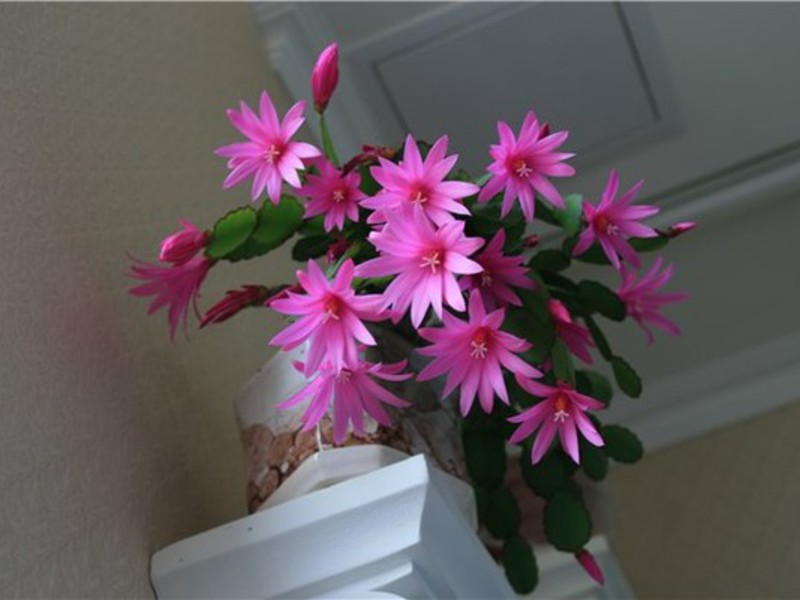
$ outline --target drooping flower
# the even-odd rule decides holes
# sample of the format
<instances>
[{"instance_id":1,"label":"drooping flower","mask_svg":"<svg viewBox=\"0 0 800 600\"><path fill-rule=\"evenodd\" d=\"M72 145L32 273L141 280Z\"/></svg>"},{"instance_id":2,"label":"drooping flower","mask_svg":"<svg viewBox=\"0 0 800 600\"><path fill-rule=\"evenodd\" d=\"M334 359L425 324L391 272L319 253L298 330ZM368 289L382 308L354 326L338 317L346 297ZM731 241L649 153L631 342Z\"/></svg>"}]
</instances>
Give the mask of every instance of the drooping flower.
<instances>
[{"instance_id":1,"label":"drooping flower","mask_svg":"<svg viewBox=\"0 0 800 600\"><path fill-rule=\"evenodd\" d=\"M163 307L168 307L168 318L171 338L173 339L178 326L181 322L186 330L189 307L193 307L199 319L199 312L196 304L200 288L214 261L202 254L182 263L167 267L150 264L134 258L130 274L133 278L146 282L130 290L131 294L138 297L155 296L147 309L149 315Z\"/></svg>"},{"instance_id":2,"label":"drooping flower","mask_svg":"<svg viewBox=\"0 0 800 600\"><path fill-rule=\"evenodd\" d=\"M224 298L211 307L203 316L200 323L200 328L203 328L210 324L215 324L223 322L229 319L237 314L245 308L262 304L267 298L270 292L268 288L258 285L246 285L241 289L227 291Z\"/></svg>"},{"instance_id":3,"label":"drooping flower","mask_svg":"<svg viewBox=\"0 0 800 600\"><path fill-rule=\"evenodd\" d=\"M353 260L347 260L340 267L333 281L329 281L316 263L309 260L307 272L297 270L297 277L306 294L302 295L287 291L287 297L268 301L270 308L287 315L302 317L271 339L270 344L289 351L309 339L310 344L306 366L308 376L316 371L323 361L328 361L336 371L357 363L357 341L369 345L375 345L376 341L361 321L376 321L384 319L380 309L382 298L378 295L356 295L351 285L354 274Z\"/></svg>"},{"instance_id":4,"label":"drooping flower","mask_svg":"<svg viewBox=\"0 0 800 600\"><path fill-rule=\"evenodd\" d=\"M436 141L423 162L417 144L412 136L407 135L402 163L398 165L379 156L379 166L372 167L370 171L373 177L383 188L377 195L362 202L363 206L376 210L367 221L373 223L385 222L385 214L409 204L420 206L434 223L441 225L454 220L454 214L469 215L469 211L464 205L462 199L477 193L480 189L474 184L458 181L445 181L445 178L455 165L458 155L445 156L447 151L448 137L444 135Z\"/></svg>"},{"instance_id":5,"label":"drooping flower","mask_svg":"<svg viewBox=\"0 0 800 600\"><path fill-rule=\"evenodd\" d=\"M290 408L310 397L310 403L302 419L304 426L302 431L309 431L315 427L333 404L334 440L338 445L346 439L349 422L356 434L364 434L363 413L367 414L384 426L391 426L391 419L381 404L386 404L397 407L407 407L409 403L390 392L376 382L374 378L390 381L403 381L413 376L409 373L400 373L406 367L406 361L391 364L371 363L361 360L338 371L330 362L324 363L316 375L306 386L289 398L278 405L280 409ZM295 367L302 372L308 372L307 366L296 362Z\"/></svg>"},{"instance_id":6,"label":"drooping flower","mask_svg":"<svg viewBox=\"0 0 800 600\"><path fill-rule=\"evenodd\" d=\"M462 277L460 281L461 288L466 290L475 289L479 290L485 305L490 310L498 306L512 305L521 306L522 302L511 286L526 289L534 289L534 283L527 275L529 270L522 265L523 259L522 255L509 256L503 255L503 247L505 243L505 231L501 229L493 237L487 246L473 258L484 269L479 273Z\"/></svg>"},{"instance_id":7,"label":"drooping flower","mask_svg":"<svg viewBox=\"0 0 800 600\"><path fill-rule=\"evenodd\" d=\"M598 206L595 207L584 201L583 210L588 226L581 234L573 251L574 256L587 251L595 241L599 243L609 260L616 269L620 268L620 257L636 268L640 265L639 257L627 240L630 237L655 237L659 234L652 228L638 222L639 220L656 214L661 210L657 207L646 205L630 206L644 181L640 181L632 187L620 198L616 199L619 186L619 177L617 171L612 171Z\"/></svg>"},{"instance_id":8,"label":"drooping flower","mask_svg":"<svg viewBox=\"0 0 800 600\"><path fill-rule=\"evenodd\" d=\"M555 326L557 335L562 339L570 352L588 364L592 364L593 360L591 355L588 349L595 346L590 331L586 327L574 322L568 310L561 301L554 299L549 299L547 303L548 310Z\"/></svg>"},{"instance_id":9,"label":"drooping flower","mask_svg":"<svg viewBox=\"0 0 800 600\"><path fill-rule=\"evenodd\" d=\"M235 128L249 140L220 147L214 153L227 158L230 171L223 185L226 190L252 175L251 200L256 201L266 188L270 201L277 205L280 201L283 180L296 188L301 186L297 171L304 169L303 159L309 159L320 156L320 151L312 145L290 139L304 123L305 101L300 101L293 105L286 114L283 120L279 121L277 113L269 95L264 91L260 96L259 115L255 114L245 102L241 102L239 111L232 109L227 111L228 118Z\"/></svg>"},{"instance_id":10,"label":"drooping flower","mask_svg":"<svg viewBox=\"0 0 800 600\"><path fill-rule=\"evenodd\" d=\"M603 572L593 555L587 549L582 549L575 553L575 558L587 574L596 582L601 585L604 585L605 579Z\"/></svg>"},{"instance_id":11,"label":"drooping flower","mask_svg":"<svg viewBox=\"0 0 800 600\"><path fill-rule=\"evenodd\" d=\"M380 231L373 231L368 238L380 253L378 257L356 266L356 275L360 277L381 277L397 275L384 292L384 306L404 314L411 307L411 320L414 327L419 327L429 307L441 318L443 302L460 312L465 309L464 299L456 279L457 275L479 273L483 268L468 257L483 245L482 238L471 238L464 235L464 223L460 221L451 221L439 228L435 227L419 206L404 206L397 210L387 213L388 224Z\"/></svg>"},{"instance_id":12,"label":"drooping flower","mask_svg":"<svg viewBox=\"0 0 800 600\"><path fill-rule=\"evenodd\" d=\"M338 67L338 44L332 42L320 54L312 71L311 78L312 93L314 100L315 109L318 113L322 114L326 108L337 85L339 76Z\"/></svg>"},{"instance_id":13,"label":"drooping flower","mask_svg":"<svg viewBox=\"0 0 800 600\"><path fill-rule=\"evenodd\" d=\"M636 282L636 272L630 272L623 267L621 271L621 283L617 291L618 296L625 304L628 316L636 320L647 336L648 343L652 343L654 339L653 331L647 326L649 324L673 335L679 335L681 331L678 325L661 314L662 307L669 304L685 300L690 296L684 293L665 293L657 291L667 284L673 275L674 269L672 265L667 266L664 270L659 273L662 266L662 260L659 256L654 262L651 268Z\"/></svg>"},{"instance_id":14,"label":"drooping flower","mask_svg":"<svg viewBox=\"0 0 800 600\"><path fill-rule=\"evenodd\" d=\"M192 258L208 244L210 236L208 232L200 230L187 220L183 219L180 222L183 228L182 230L170 235L162 241L160 249L159 260L177 265L183 264Z\"/></svg>"},{"instance_id":15,"label":"drooping flower","mask_svg":"<svg viewBox=\"0 0 800 600\"><path fill-rule=\"evenodd\" d=\"M422 370L418 377L421 382L448 373L443 398L460 385L460 412L465 416L469 413L475 398L479 397L481 407L487 414L492 411L495 394L506 404L510 403L503 376L502 367L528 378L539 377L543 374L514 354L532 348L529 342L500 330L505 318L505 309L497 309L487 314L479 290L472 290L469 301L468 321L463 321L446 312L442 315L443 327L435 328L421 328L418 333L432 345L418 349L419 354L434 357L433 361Z\"/></svg>"},{"instance_id":16,"label":"drooping flower","mask_svg":"<svg viewBox=\"0 0 800 600\"><path fill-rule=\"evenodd\" d=\"M330 231L335 228L342 230L346 219L356 222L358 218L359 201L367 196L359 189L361 178L358 172L353 171L344 175L327 160L320 158L315 161L319 175L308 174L306 184L299 189L298 194L311 199L307 206L304 215L306 219L323 214L325 231Z\"/></svg>"},{"instance_id":17,"label":"drooping flower","mask_svg":"<svg viewBox=\"0 0 800 600\"><path fill-rule=\"evenodd\" d=\"M580 463L578 432L592 445L599 447L605 445L602 438L591 421L586 415L586 411L600 409L604 407L602 402L578 392L565 383L559 382L557 387L548 386L524 377L516 376L517 382L524 390L543 399L534 406L515 416L509 418L510 422L520 424L509 440L511 444L517 444L538 430L531 451L531 464L537 464L546 453L557 432L562 447L575 463Z\"/></svg>"},{"instance_id":18,"label":"drooping flower","mask_svg":"<svg viewBox=\"0 0 800 600\"><path fill-rule=\"evenodd\" d=\"M564 208L564 202L561 195L547 178L554 177L568 177L575 174L574 168L562 162L572 157L573 153L554 152L567 140L568 132L559 132L551 134L543 132L533 112L527 112L518 139L506 122L498 122L499 144L491 146L490 153L494 161L487 169L492 177L480 192L479 201L484 203L504 189L501 216L505 216L512 208L514 201L518 199L525 218L529 222L533 221L535 206L535 192L539 194L557 207Z\"/></svg>"}]
</instances>

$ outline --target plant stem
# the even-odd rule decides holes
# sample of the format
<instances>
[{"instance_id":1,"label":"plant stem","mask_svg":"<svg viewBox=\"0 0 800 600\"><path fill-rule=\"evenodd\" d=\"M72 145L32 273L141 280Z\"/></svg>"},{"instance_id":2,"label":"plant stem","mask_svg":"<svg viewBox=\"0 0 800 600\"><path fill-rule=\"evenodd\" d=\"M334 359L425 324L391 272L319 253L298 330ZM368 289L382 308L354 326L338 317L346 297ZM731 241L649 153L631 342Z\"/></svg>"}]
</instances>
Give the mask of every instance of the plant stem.
<instances>
[{"instance_id":1,"label":"plant stem","mask_svg":"<svg viewBox=\"0 0 800 600\"><path fill-rule=\"evenodd\" d=\"M335 167L339 168L339 161L332 142L327 126L324 114L320 114L319 119L324 152L327 157Z\"/></svg>"}]
</instances>

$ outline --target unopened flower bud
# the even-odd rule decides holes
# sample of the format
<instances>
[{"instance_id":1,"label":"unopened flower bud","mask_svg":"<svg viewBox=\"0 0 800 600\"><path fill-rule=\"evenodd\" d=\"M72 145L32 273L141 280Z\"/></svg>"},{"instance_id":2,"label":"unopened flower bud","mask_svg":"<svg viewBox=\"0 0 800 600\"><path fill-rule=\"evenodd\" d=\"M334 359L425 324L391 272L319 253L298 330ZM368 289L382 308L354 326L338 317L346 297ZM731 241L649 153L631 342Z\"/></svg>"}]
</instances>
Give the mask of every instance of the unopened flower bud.
<instances>
[{"instance_id":1,"label":"unopened flower bud","mask_svg":"<svg viewBox=\"0 0 800 600\"><path fill-rule=\"evenodd\" d=\"M338 44L332 43L321 52L313 69L311 77L311 84L315 107L316 111L321 114L324 112L337 85L338 81Z\"/></svg>"},{"instance_id":2,"label":"unopened flower bud","mask_svg":"<svg viewBox=\"0 0 800 600\"><path fill-rule=\"evenodd\" d=\"M523 248L534 248L539 244L540 240L539 236L535 234L532 234L522 239L522 244Z\"/></svg>"},{"instance_id":3,"label":"unopened flower bud","mask_svg":"<svg viewBox=\"0 0 800 600\"><path fill-rule=\"evenodd\" d=\"M549 123L545 122L546 123L543 123L540 129L539 135L540 139L546 137L550 134L550 128Z\"/></svg>"},{"instance_id":4,"label":"unopened flower bud","mask_svg":"<svg viewBox=\"0 0 800 600\"><path fill-rule=\"evenodd\" d=\"M603 585L605 581L604 575L600 567L591 553L585 549L582 549L575 553L575 556L578 562L581 566L592 579L601 585Z\"/></svg>"},{"instance_id":5,"label":"unopened flower bud","mask_svg":"<svg viewBox=\"0 0 800 600\"><path fill-rule=\"evenodd\" d=\"M273 302L278 299L287 298L289 292L298 293L302 293L304 288L298 283L291 286L285 285L280 287L277 292L267 298L264 302L264 307L270 307Z\"/></svg>"},{"instance_id":6,"label":"unopened flower bud","mask_svg":"<svg viewBox=\"0 0 800 600\"><path fill-rule=\"evenodd\" d=\"M687 232L693 229L698 225L694 222L681 222L671 226L666 232L665 235L670 238L674 238Z\"/></svg>"},{"instance_id":7,"label":"unopened flower bud","mask_svg":"<svg viewBox=\"0 0 800 600\"><path fill-rule=\"evenodd\" d=\"M327 260L330 265L335 262L344 255L351 245L344 237L330 244L327 251Z\"/></svg>"},{"instance_id":8,"label":"unopened flower bud","mask_svg":"<svg viewBox=\"0 0 800 600\"><path fill-rule=\"evenodd\" d=\"M229 290L223 299L209 309L202 318L200 324L200 328L213 323L220 323L232 317L245 308L263 303L270 293L267 287L255 285L247 285L239 290Z\"/></svg>"},{"instance_id":9,"label":"unopened flower bud","mask_svg":"<svg viewBox=\"0 0 800 600\"><path fill-rule=\"evenodd\" d=\"M187 220L180 220L184 229L169 236L162 241L159 256L159 260L177 265L184 264L190 260L208 244L209 238L208 232L200 230Z\"/></svg>"}]
</instances>

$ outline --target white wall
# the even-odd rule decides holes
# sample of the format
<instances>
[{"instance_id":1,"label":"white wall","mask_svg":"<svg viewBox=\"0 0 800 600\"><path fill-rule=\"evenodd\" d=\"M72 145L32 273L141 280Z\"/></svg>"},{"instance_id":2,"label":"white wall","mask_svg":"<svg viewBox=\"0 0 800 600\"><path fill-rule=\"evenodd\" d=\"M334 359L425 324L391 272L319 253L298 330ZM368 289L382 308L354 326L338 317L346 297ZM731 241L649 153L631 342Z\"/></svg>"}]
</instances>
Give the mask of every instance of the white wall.
<instances>
[{"instance_id":1,"label":"white wall","mask_svg":"<svg viewBox=\"0 0 800 600\"><path fill-rule=\"evenodd\" d=\"M162 546L245 513L244 496L232 397L269 352L265 342L277 328L266 312L248 314L226 326L169 343L165 316L145 317L146 303L127 295L127 253L153 260L158 242L184 215L204 227L229 209L247 201L247 189L223 193L224 162L211 154L214 148L237 137L223 113L241 98L253 101L264 86L277 92L247 5L4 4L0 12L0 282L0 597L147 597L149 555ZM208 279L204 307L238 282L278 282L292 272L285 253L259 266L215 270Z\"/></svg>"}]
</instances>

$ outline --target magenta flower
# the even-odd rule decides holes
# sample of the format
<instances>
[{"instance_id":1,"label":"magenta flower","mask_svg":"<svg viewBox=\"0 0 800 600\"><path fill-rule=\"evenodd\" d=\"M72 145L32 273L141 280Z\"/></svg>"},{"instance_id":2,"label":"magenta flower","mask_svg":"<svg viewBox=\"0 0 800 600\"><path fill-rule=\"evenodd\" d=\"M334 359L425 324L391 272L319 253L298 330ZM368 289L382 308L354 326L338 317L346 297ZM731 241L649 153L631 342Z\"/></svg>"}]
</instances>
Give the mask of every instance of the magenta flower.
<instances>
[{"instance_id":1,"label":"magenta flower","mask_svg":"<svg viewBox=\"0 0 800 600\"><path fill-rule=\"evenodd\" d=\"M443 398L460 385L460 410L463 416L468 415L477 394L483 411L489 414L492 410L495 393L505 405L509 400L501 367L525 377L541 377L541 373L516 355L531 348L531 343L500 330L506 314L504 309L498 309L487 314L479 291L473 290L470 295L468 321L463 321L446 312L442 316L444 327L436 328L421 328L418 333L433 345L417 349L420 354L434 357L433 361L421 371L418 378L421 382L448 373Z\"/></svg>"},{"instance_id":2,"label":"magenta flower","mask_svg":"<svg viewBox=\"0 0 800 600\"><path fill-rule=\"evenodd\" d=\"M169 236L162 241L160 249L159 260L177 265L183 264L192 258L208 244L210 236L208 232L200 230L187 220L182 219L180 222L183 227L181 231L175 233Z\"/></svg>"},{"instance_id":3,"label":"magenta flower","mask_svg":"<svg viewBox=\"0 0 800 600\"><path fill-rule=\"evenodd\" d=\"M511 286L526 289L534 289L534 283L527 275L529 270L522 265L523 259L522 255L512 256L505 256L502 251L505 241L505 231L501 229L493 237L487 246L473 258L482 268L482 272L472 275L467 275L461 278L460 283L461 288L465 290L476 289L480 291L485 306L491 310L499 306L511 305L521 306L522 302Z\"/></svg>"},{"instance_id":4,"label":"magenta flower","mask_svg":"<svg viewBox=\"0 0 800 600\"><path fill-rule=\"evenodd\" d=\"M324 112L337 85L339 76L338 67L338 45L335 43L330 43L320 54L312 71L311 80L312 92L316 111L321 114Z\"/></svg>"},{"instance_id":5,"label":"magenta flower","mask_svg":"<svg viewBox=\"0 0 800 600\"><path fill-rule=\"evenodd\" d=\"M477 193L480 189L474 184L457 181L445 181L445 178L453 168L457 160L457 155L446 157L448 137L444 136L438 139L431 149L423 162L417 144L410 134L406 138L403 162L399 165L378 156L380 166L372 167L370 172L374 178L383 188L377 195L364 201L363 206L377 211L367 221L371 223L385 222L385 214L407 204L420 206L434 223L441 225L454 220L453 214L470 215L469 210L464 206L462 199Z\"/></svg>"},{"instance_id":6,"label":"magenta flower","mask_svg":"<svg viewBox=\"0 0 800 600\"><path fill-rule=\"evenodd\" d=\"M589 202L584 202L583 211L588 225L581 235L572 253L576 256L588 250L595 241L599 243L609 260L616 269L621 269L619 256L638 269L640 262L634 249L626 240L630 237L655 237L659 234L652 228L636 221L657 214L660 208L648 205L630 206L644 181L638 182L620 198L616 200L619 184L619 177L617 171L612 171L598 207L594 207Z\"/></svg>"},{"instance_id":7,"label":"magenta flower","mask_svg":"<svg viewBox=\"0 0 800 600\"><path fill-rule=\"evenodd\" d=\"M241 289L227 291L224 298L218 302L208 310L202 318L200 324L200 328L203 328L210 324L214 324L224 322L237 314L245 308L258 305L262 305L268 296L269 291L266 287L258 285L246 285Z\"/></svg>"},{"instance_id":8,"label":"magenta flower","mask_svg":"<svg viewBox=\"0 0 800 600\"><path fill-rule=\"evenodd\" d=\"M218 148L214 153L229 158L228 166L231 170L222 186L227 189L253 175L251 192L252 201L256 201L265 189L272 202L277 205L280 201L283 180L296 188L301 186L297 171L305 169L303 160L320 156L320 150L309 144L290 139L304 123L305 101L298 102L291 107L281 122L269 95L264 91L260 97L259 115L255 114L245 102L240 102L240 111L228 110L227 115L234 127L246 137L248 141L235 143Z\"/></svg>"},{"instance_id":9,"label":"magenta flower","mask_svg":"<svg viewBox=\"0 0 800 600\"><path fill-rule=\"evenodd\" d=\"M588 349L595 346L590 331L586 327L574 322L568 310L563 303L555 299L549 299L547 305L550 315L555 326L557 335L562 339L570 352L588 364L592 364L593 360L591 355Z\"/></svg>"},{"instance_id":10,"label":"magenta flower","mask_svg":"<svg viewBox=\"0 0 800 600\"><path fill-rule=\"evenodd\" d=\"M378 295L356 295L351 286L354 273L353 260L347 260L341 266L333 281L329 281L316 263L309 260L307 273L297 270L297 278L307 295L300 295L287 290L286 297L268 301L270 308L287 315L301 315L303 316L271 339L269 344L279 346L284 350L291 350L305 341L310 340L306 375L310 375L318 369L323 360L329 361L336 371L357 363L357 340L364 344L375 345L376 341L361 321L377 321L382 319L380 308L382 298Z\"/></svg>"},{"instance_id":11,"label":"magenta flower","mask_svg":"<svg viewBox=\"0 0 800 600\"><path fill-rule=\"evenodd\" d=\"M139 297L154 296L147 313L151 314L167 305L170 336L173 340L179 323L183 323L184 330L186 330L189 309L191 305L200 318L196 303L199 296L199 290L214 262L202 254L182 263L166 267L147 263L134 258L130 275L134 278L146 282L130 290L131 294Z\"/></svg>"},{"instance_id":12,"label":"magenta flower","mask_svg":"<svg viewBox=\"0 0 800 600\"><path fill-rule=\"evenodd\" d=\"M388 222L384 229L370 233L369 239L380 253L380 257L364 262L356 267L356 275L360 277L383 277L397 274L396 278L389 284L384 293L384 306L402 314L411 306L411 320L415 328L420 325L429 307L433 307L435 314L441 318L443 302L458 311L465 310L464 300L455 275L479 273L483 268L468 257L483 245L483 239L465 237L463 221L452 221L437 229L425 215L422 208L407 205L398 210L387 213Z\"/></svg>"},{"instance_id":13,"label":"magenta flower","mask_svg":"<svg viewBox=\"0 0 800 600\"><path fill-rule=\"evenodd\" d=\"M315 427L333 404L334 436L335 443L340 444L346 439L348 424L352 423L354 433L363 435L364 431L363 414L366 413L382 425L391 427L391 420L381 404L386 404L397 407L407 407L409 403L388 391L376 382L374 378L390 381L401 381L410 378L412 374L400 372L405 368L406 361L386 365L379 363L373 364L361 360L340 370L326 362L315 377L302 389L282 403L278 404L278 408L285 409L296 405L308 398L312 399L302 419L304 424L303 431L309 431ZM295 367L302 372L308 372L307 364L295 363Z\"/></svg>"},{"instance_id":14,"label":"magenta flower","mask_svg":"<svg viewBox=\"0 0 800 600\"><path fill-rule=\"evenodd\" d=\"M358 218L359 201L367 196L359 189L361 182L359 173L354 171L344 175L327 160L321 158L314 161L320 175L308 175L306 184L299 189L298 194L310 199L304 215L307 219L317 215L324 214L324 225L325 231L330 231L335 228L342 230L346 219L356 222Z\"/></svg>"},{"instance_id":15,"label":"magenta flower","mask_svg":"<svg viewBox=\"0 0 800 600\"><path fill-rule=\"evenodd\" d=\"M557 387L551 387L517 375L517 382L525 390L543 400L531 408L509 419L510 422L520 424L509 440L511 444L516 444L538 430L532 447L531 456L532 465L538 463L547 451L557 432L563 449L576 463L580 464L578 430L590 444L599 447L605 445L602 438L585 412L590 409L600 409L605 406L594 398L581 394L563 382L558 383Z\"/></svg>"},{"instance_id":16,"label":"magenta flower","mask_svg":"<svg viewBox=\"0 0 800 600\"><path fill-rule=\"evenodd\" d=\"M673 276L674 266L670 265L659 273L662 265L662 258L658 257L648 272L637 282L636 273L628 272L624 267L621 271L621 283L617 291L619 297L625 304L628 315L637 321L646 334L648 343L654 342L654 335L648 327L648 323L672 335L680 335L681 331L679 326L661 314L661 310L664 305L685 300L690 296L684 293L663 293L657 291L666 285Z\"/></svg>"},{"instance_id":17,"label":"magenta flower","mask_svg":"<svg viewBox=\"0 0 800 600\"><path fill-rule=\"evenodd\" d=\"M560 132L548 135L544 133L532 111L527 114L517 139L508 124L502 121L498 122L498 134L500 143L491 147L490 154L495 161L487 168L492 177L480 192L479 201L484 203L504 189L501 216L505 216L512 208L514 201L518 199L525 218L529 222L533 221L535 206L535 192L539 194L557 207L564 208L564 202L561 195L547 178L552 177L567 177L575 174L574 168L562 162L572 157L573 153L554 152L568 138L568 132Z\"/></svg>"}]
</instances>

